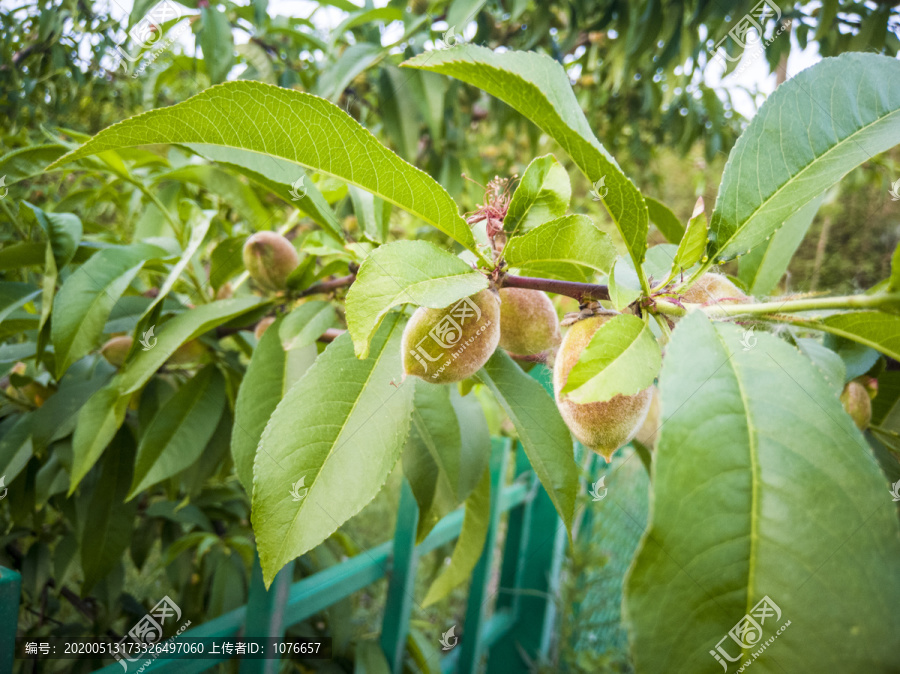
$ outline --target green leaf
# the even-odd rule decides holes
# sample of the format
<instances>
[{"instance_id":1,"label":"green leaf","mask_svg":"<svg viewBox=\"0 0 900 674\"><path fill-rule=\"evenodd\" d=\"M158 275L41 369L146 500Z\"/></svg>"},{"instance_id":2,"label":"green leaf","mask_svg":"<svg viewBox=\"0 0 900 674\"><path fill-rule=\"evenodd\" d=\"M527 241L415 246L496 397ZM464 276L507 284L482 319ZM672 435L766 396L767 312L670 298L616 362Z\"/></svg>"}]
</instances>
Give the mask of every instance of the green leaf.
<instances>
[{"instance_id":1,"label":"green leaf","mask_svg":"<svg viewBox=\"0 0 900 674\"><path fill-rule=\"evenodd\" d=\"M256 297L224 300L202 305L176 316L163 325L152 348L137 351L135 356L109 385L94 394L80 411L73 439L73 456L72 479L69 494L73 493L79 482L98 459L123 422L130 395L141 388L150 378L182 344L228 321L258 308L263 302Z\"/></svg>"},{"instance_id":2,"label":"green leaf","mask_svg":"<svg viewBox=\"0 0 900 674\"><path fill-rule=\"evenodd\" d=\"M684 235L685 229L676 215L666 206L659 201L653 198L644 196L647 207L649 219L670 243L678 244Z\"/></svg>"},{"instance_id":3,"label":"green leaf","mask_svg":"<svg viewBox=\"0 0 900 674\"><path fill-rule=\"evenodd\" d=\"M336 316L334 307L331 303L323 301L308 301L293 309L285 318L278 330L284 350L298 349L315 343L326 330L334 326Z\"/></svg>"},{"instance_id":4,"label":"green leaf","mask_svg":"<svg viewBox=\"0 0 900 674\"><path fill-rule=\"evenodd\" d=\"M190 234L189 240L177 262L172 267L154 299L144 312L142 319L150 317L156 307L160 305L169 294L183 272L199 249L209 229L211 218L194 206L194 212L188 223Z\"/></svg>"},{"instance_id":5,"label":"green leaf","mask_svg":"<svg viewBox=\"0 0 900 674\"><path fill-rule=\"evenodd\" d=\"M598 329L570 372L566 383L561 392L578 404L607 401L617 395L633 395L652 385L660 369L662 360L660 348L648 324L634 315L622 314L613 317Z\"/></svg>"},{"instance_id":6,"label":"green leaf","mask_svg":"<svg viewBox=\"0 0 900 674\"><path fill-rule=\"evenodd\" d=\"M894 146L900 138L900 62L892 58L866 53L846 53L836 58L827 58L784 82L764 103L732 149L724 173L710 227L710 255L723 262L749 251L775 233L789 217L865 160Z\"/></svg>"},{"instance_id":7,"label":"green leaf","mask_svg":"<svg viewBox=\"0 0 900 674\"><path fill-rule=\"evenodd\" d=\"M243 149L317 170L367 190L423 219L471 250L475 248L472 233L449 194L430 176L405 162L378 142L371 134L337 106L313 95L250 81L234 81L213 87L179 104L138 115L102 131L84 145L55 162L55 166L110 149L160 143L198 144L202 152L215 146Z\"/></svg>"},{"instance_id":8,"label":"green leaf","mask_svg":"<svg viewBox=\"0 0 900 674\"><path fill-rule=\"evenodd\" d=\"M251 188L231 173L216 166L198 164L183 166L172 171L157 175L154 179L154 184L159 184L169 181L191 182L201 186L209 192L219 197L229 206L235 209L240 216L254 227L266 222L270 219L270 215Z\"/></svg>"},{"instance_id":9,"label":"green leaf","mask_svg":"<svg viewBox=\"0 0 900 674\"><path fill-rule=\"evenodd\" d=\"M349 186L349 193L360 229L368 240L378 243L383 243L387 240L389 232L389 221L385 216L385 206L390 207L389 203L376 198L371 194L353 186Z\"/></svg>"},{"instance_id":10,"label":"green leaf","mask_svg":"<svg viewBox=\"0 0 900 674\"><path fill-rule=\"evenodd\" d=\"M280 330L285 324L288 318L281 318L271 325L262 336L254 351L239 389L235 405L235 417L231 440L231 450L235 465L235 471L248 494L252 493L254 460L261 436L273 412L288 390L312 364L318 354L313 342L301 344L293 351L287 351L283 345Z\"/></svg>"},{"instance_id":11,"label":"green leaf","mask_svg":"<svg viewBox=\"0 0 900 674\"><path fill-rule=\"evenodd\" d=\"M798 349L812 361L836 395L840 395L844 387L846 379L846 368L842 359L839 355L816 340L811 338L801 338L796 340Z\"/></svg>"},{"instance_id":12,"label":"green leaf","mask_svg":"<svg viewBox=\"0 0 900 674\"><path fill-rule=\"evenodd\" d=\"M504 230L511 235L517 232L524 233L547 221L563 216L568 208L571 198L571 186L567 172L553 155L548 154L533 160L526 169L513 195L503 222Z\"/></svg>"},{"instance_id":13,"label":"green leaf","mask_svg":"<svg viewBox=\"0 0 900 674\"><path fill-rule=\"evenodd\" d=\"M43 264L45 257L45 243L28 241L6 246L0 251L0 271L38 265Z\"/></svg>"},{"instance_id":14,"label":"green leaf","mask_svg":"<svg viewBox=\"0 0 900 674\"><path fill-rule=\"evenodd\" d=\"M134 244L130 246L119 246L103 249L95 254L75 271L62 285L52 311L51 336L55 351L56 363L56 377L60 378L70 365L92 350L96 348L112 309L147 260L157 257L165 257L166 253L160 248L146 244Z\"/></svg>"},{"instance_id":15,"label":"green leaf","mask_svg":"<svg viewBox=\"0 0 900 674\"><path fill-rule=\"evenodd\" d=\"M491 438L484 410L475 395L462 396L456 387L450 387L450 401L459 424L461 445L458 496L460 500L465 499L477 485L484 470L488 466L491 453Z\"/></svg>"},{"instance_id":16,"label":"green leaf","mask_svg":"<svg viewBox=\"0 0 900 674\"><path fill-rule=\"evenodd\" d=\"M199 32L199 40L206 69L212 84L217 84L225 79L234 62L234 44L231 24L226 15L214 6L201 7L201 16L202 26Z\"/></svg>"},{"instance_id":17,"label":"green leaf","mask_svg":"<svg viewBox=\"0 0 900 674\"><path fill-rule=\"evenodd\" d=\"M32 437L36 427L35 413L31 412L6 418L1 428L5 431L0 439L0 475L4 476L7 485L20 474L34 454L34 445Z\"/></svg>"},{"instance_id":18,"label":"green leaf","mask_svg":"<svg viewBox=\"0 0 900 674\"><path fill-rule=\"evenodd\" d=\"M105 458L100 476L89 501L80 543L81 563L84 575L83 593L87 593L100 581L115 569L130 544L138 503L124 503L134 461L134 445L130 434L123 430L114 441L113 450Z\"/></svg>"},{"instance_id":19,"label":"green leaf","mask_svg":"<svg viewBox=\"0 0 900 674\"><path fill-rule=\"evenodd\" d=\"M721 645L732 659L750 660L760 672L889 672L896 664L897 606L900 599L900 531L895 509L890 507L888 485L864 439L816 368L790 345L769 334L759 334L756 348L745 351L741 343L743 331L734 325L710 322L700 311L681 319L668 349L660 380L662 426L653 464L650 523L627 578L625 599L632 653L636 672L666 671L673 674L722 671L709 653ZM727 634L750 612L763 629L761 638L743 651ZM765 619L754 608L766 596L780 608L780 617L771 611ZM757 660L750 655L765 644L769 646Z\"/></svg>"},{"instance_id":20,"label":"green leaf","mask_svg":"<svg viewBox=\"0 0 900 674\"><path fill-rule=\"evenodd\" d=\"M617 311L621 311L627 307L641 295L640 281L635 271L631 259L620 257L615 262L608 279L608 285L610 300Z\"/></svg>"},{"instance_id":21,"label":"green leaf","mask_svg":"<svg viewBox=\"0 0 900 674\"><path fill-rule=\"evenodd\" d=\"M47 165L65 154L67 148L60 144L53 143L19 148L0 157L0 175L5 176L5 185L8 186L25 179L42 174Z\"/></svg>"},{"instance_id":22,"label":"green leaf","mask_svg":"<svg viewBox=\"0 0 900 674\"><path fill-rule=\"evenodd\" d=\"M419 544L440 520L459 505L465 497L460 497L460 468L462 448L460 425L450 399L450 387L432 384L412 377L409 382L415 387L414 402L410 432L402 456L403 469L419 508L419 516L416 539Z\"/></svg>"},{"instance_id":23,"label":"green leaf","mask_svg":"<svg viewBox=\"0 0 900 674\"><path fill-rule=\"evenodd\" d=\"M327 62L327 66L317 79L315 90L319 96L332 101L338 100L343 93L356 77L381 59L385 51L380 44L368 42L361 42L349 46L339 55L332 56Z\"/></svg>"},{"instance_id":24,"label":"green leaf","mask_svg":"<svg viewBox=\"0 0 900 674\"><path fill-rule=\"evenodd\" d=\"M900 316L876 311L859 311L836 314L827 317L817 324L811 324L811 327L817 327L835 335L846 338L876 350L896 360L900 359Z\"/></svg>"},{"instance_id":25,"label":"green leaf","mask_svg":"<svg viewBox=\"0 0 900 674\"><path fill-rule=\"evenodd\" d=\"M191 465L197 460L215 430L225 405L225 379L214 365L208 365L177 390L152 419L139 444L131 490L127 498L131 499L143 490L172 476Z\"/></svg>"},{"instance_id":26,"label":"green leaf","mask_svg":"<svg viewBox=\"0 0 900 674\"><path fill-rule=\"evenodd\" d=\"M568 76L561 64L546 55L533 52L493 52L489 49L472 45L461 45L448 49L427 52L405 62L404 66L445 74L478 87L503 101L531 120L562 146L592 183L603 180L607 191L602 200L616 225L637 267L643 259L648 231L647 207L641 194L593 134L570 85Z\"/></svg>"},{"instance_id":27,"label":"green leaf","mask_svg":"<svg viewBox=\"0 0 900 674\"><path fill-rule=\"evenodd\" d=\"M900 245L899 243L892 256L891 265L891 273L888 285L887 292L895 292L900 291Z\"/></svg>"},{"instance_id":28,"label":"green leaf","mask_svg":"<svg viewBox=\"0 0 900 674\"><path fill-rule=\"evenodd\" d=\"M57 269L62 269L73 257L81 240L83 232L82 224L79 217L70 213L46 213L41 209L27 202L23 203L31 210L22 212L33 214L35 220L45 232L51 248Z\"/></svg>"},{"instance_id":29,"label":"green leaf","mask_svg":"<svg viewBox=\"0 0 900 674\"><path fill-rule=\"evenodd\" d=\"M356 358L349 334L343 334L331 343L297 384L292 387L275 410L263 434L255 460L252 517L264 579L268 586L284 564L318 545L348 519L360 511L378 493L400 456L409 428L414 391L411 382L398 383L402 373L400 343L405 320L397 313L386 319L372 340L371 355L363 361Z\"/></svg>"},{"instance_id":30,"label":"green leaf","mask_svg":"<svg viewBox=\"0 0 900 674\"><path fill-rule=\"evenodd\" d=\"M533 228L526 234L512 238L507 246L504 257L510 266L526 270L533 264L540 265L547 262L565 262L585 266L602 273L608 273L616 257L615 249L608 235L597 228L587 215L568 215L550 221Z\"/></svg>"},{"instance_id":31,"label":"green leaf","mask_svg":"<svg viewBox=\"0 0 900 674\"><path fill-rule=\"evenodd\" d=\"M246 240L246 236L236 236L223 239L217 243L210 257L210 266L209 281L211 286L216 290L220 288L230 279L237 275L244 267L242 252L243 246Z\"/></svg>"},{"instance_id":32,"label":"green leaf","mask_svg":"<svg viewBox=\"0 0 900 674\"><path fill-rule=\"evenodd\" d=\"M29 283L7 282L0 282L0 323L9 314L25 304L35 299L41 294L41 290L34 285Z\"/></svg>"},{"instance_id":33,"label":"green leaf","mask_svg":"<svg viewBox=\"0 0 900 674\"><path fill-rule=\"evenodd\" d=\"M741 257L738 263L738 276L751 294L762 296L769 295L779 282L787 269L793 256L806 234L827 193L823 192L819 197L815 198L788 217L783 226L774 233L768 241L753 248L750 253Z\"/></svg>"},{"instance_id":34,"label":"green leaf","mask_svg":"<svg viewBox=\"0 0 900 674\"><path fill-rule=\"evenodd\" d=\"M557 409L554 401L540 383L525 373L502 349L498 349L479 372L477 376L491 391L499 404L503 407L516 429L519 439L530 462L570 534L574 516L575 497L578 491L578 468L574 460L574 449L571 436Z\"/></svg>"},{"instance_id":35,"label":"green leaf","mask_svg":"<svg viewBox=\"0 0 900 674\"><path fill-rule=\"evenodd\" d=\"M347 325L358 356L364 359L368 353L368 342L381 321L392 307L405 303L432 308L443 308L458 300L487 288L488 282L486 277L473 269L461 259L427 241L398 241L377 248L363 261L355 281L347 294L346 311Z\"/></svg>"},{"instance_id":36,"label":"green leaf","mask_svg":"<svg viewBox=\"0 0 900 674\"><path fill-rule=\"evenodd\" d=\"M696 203L685 233L678 246L672 267L673 274L685 271L701 260L706 247L708 229L706 216L704 210L704 203L701 196Z\"/></svg>"},{"instance_id":37,"label":"green leaf","mask_svg":"<svg viewBox=\"0 0 900 674\"><path fill-rule=\"evenodd\" d=\"M490 469L485 469L479 484L466 501L464 517L461 532L454 549L449 566L444 567L439 575L431 584L422 603L423 608L436 603L451 593L453 589L468 580L482 553L489 528L490 510Z\"/></svg>"},{"instance_id":38,"label":"green leaf","mask_svg":"<svg viewBox=\"0 0 900 674\"><path fill-rule=\"evenodd\" d=\"M296 163L266 155L230 147L188 143L184 145L200 156L224 165L245 176L251 181L275 194L287 203L306 214L315 222L333 239L343 245L344 239L340 222L327 201L311 179ZM258 229L269 223L267 219L255 224ZM296 198L303 193L302 187L305 191L305 197Z\"/></svg>"}]
</instances>

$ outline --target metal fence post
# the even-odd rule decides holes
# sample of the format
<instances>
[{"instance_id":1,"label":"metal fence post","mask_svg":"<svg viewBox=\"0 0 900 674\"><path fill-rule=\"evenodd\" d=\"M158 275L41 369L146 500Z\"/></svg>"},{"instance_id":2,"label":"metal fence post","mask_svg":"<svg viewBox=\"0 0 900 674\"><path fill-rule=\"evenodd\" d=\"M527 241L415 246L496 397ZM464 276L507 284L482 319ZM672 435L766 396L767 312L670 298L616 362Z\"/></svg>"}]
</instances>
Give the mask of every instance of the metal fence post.
<instances>
[{"instance_id":1,"label":"metal fence post","mask_svg":"<svg viewBox=\"0 0 900 674\"><path fill-rule=\"evenodd\" d=\"M264 638L269 637L283 637L285 628L284 612L291 586L294 566L294 561L290 562L277 574L268 591L265 587L259 560L257 555L254 562L249 590L244 633L246 637ZM240 674L275 674L278 670L280 663L276 657L269 659L245 659L241 661Z\"/></svg>"},{"instance_id":2,"label":"metal fence post","mask_svg":"<svg viewBox=\"0 0 900 674\"><path fill-rule=\"evenodd\" d=\"M408 482L404 479L402 483L394 540L392 561L380 642L391 668L395 674L402 672L413 599L414 585L418 556L416 549L416 535L419 512L415 499Z\"/></svg>"},{"instance_id":3,"label":"metal fence post","mask_svg":"<svg viewBox=\"0 0 900 674\"><path fill-rule=\"evenodd\" d=\"M19 573L6 568L0 567L0 672L12 672L15 641L21 592L21 577Z\"/></svg>"}]
</instances>

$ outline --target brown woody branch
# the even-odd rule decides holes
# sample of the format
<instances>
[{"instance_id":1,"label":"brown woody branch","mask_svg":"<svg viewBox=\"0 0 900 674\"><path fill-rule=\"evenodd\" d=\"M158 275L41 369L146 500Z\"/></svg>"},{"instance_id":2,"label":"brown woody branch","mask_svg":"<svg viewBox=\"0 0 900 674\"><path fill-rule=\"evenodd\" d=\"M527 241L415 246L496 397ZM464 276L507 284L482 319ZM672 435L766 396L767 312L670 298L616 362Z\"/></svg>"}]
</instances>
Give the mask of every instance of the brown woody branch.
<instances>
[{"instance_id":1,"label":"brown woody branch","mask_svg":"<svg viewBox=\"0 0 900 674\"><path fill-rule=\"evenodd\" d=\"M298 297L304 297L315 294L324 294L339 288L345 287L350 285L356 280L356 273L352 273L345 276L329 280L319 282L312 285L299 293Z\"/></svg>"},{"instance_id":2,"label":"brown woody branch","mask_svg":"<svg viewBox=\"0 0 900 674\"><path fill-rule=\"evenodd\" d=\"M530 289L568 296L576 299L580 302L595 300L608 300L610 296L607 285L574 282L531 277L517 276L506 274L500 277L500 286L505 287Z\"/></svg>"}]
</instances>

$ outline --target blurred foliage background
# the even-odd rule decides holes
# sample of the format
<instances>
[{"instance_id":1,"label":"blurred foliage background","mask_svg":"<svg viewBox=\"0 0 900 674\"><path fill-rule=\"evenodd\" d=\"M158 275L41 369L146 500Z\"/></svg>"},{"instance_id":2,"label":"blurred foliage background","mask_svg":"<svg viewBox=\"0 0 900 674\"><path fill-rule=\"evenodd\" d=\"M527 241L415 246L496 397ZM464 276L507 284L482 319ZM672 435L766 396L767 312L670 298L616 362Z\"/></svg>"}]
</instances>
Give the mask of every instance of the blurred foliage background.
<instances>
[{"instance_id":1,"label":"blurred foliage background","mask_svg":"<svg viewBox=\"0 0 900 674\"><path fill-rule=\"evenodd\" d=\"M399 62L428 49L461 40L485 46L539 50L564 63L596 134L645 193L669 205L684 223L699 195L711 206L730 149L752 109L772 82L783 81L792 57L833 56L846 51L874 51L896 56L900 44L900 3L836 1L763 3L698 0L569 0L551 3L532 0L400 0L357 6L348 0L290 3L166 0L176 11L148 41L136 41L156 0L138 0L126 15L119 5L75 0L40 0L0 6L0 112L6 120L0 139L0 172L10 193L47 211L80 213L86 234L112 243L172 234L159 207L181 210L186 199L210 215L216 231L229 236L296 220L327 262L328 248L287 203L250 186L224 168L211 173L191 170L184 153L128 152L125 166L101 159L94 170L40 171L55 156L18 153L37 144L68 147L132 114L172 104L225 80L250 79L316 93L345 109L400 155L437 178L468 211L483 199L481 186L494 176L520 175L532 157L555 151L554 145L510 108L466 85L418 71L400 71ZM160 596L172 587L191 602L184 610L213 617L244 603L252 551L246 497L233 483L207 484L229 470L212 462L183 475L171 499L136 504L140 523L129 546L130 563L97 570L93 587L75 587L71 563L86 513L97 506L86 489L57 515L39 507L59 492L57 467L28 470L38 489L27 497L14 493L0 514L0 563L22 569L30 630L55 622L63 630L88 620L101 635L117 620L134 621L145 612L138 600ZM900 152L867 161L829 194L793 261L780 290L849 292L869 287L888 274L890 254L900 238L900 205L888 191L900 177ZM626 671L623 636L611 628L613 650L600 652L579 631L580 616L567 608L584 600L586 588L573 582L562 585L560 643L546 671ZM305 575L384 540L391 529L398 491L395 478L390 488L296 571ZM374 636L384 588L377 585L301 628L302 633L333 633L338 655L350 659L347 643ZM728 36L743 16L763 4L770 8L762 32L766 45L756 71L771 77L754 83L730 74L744 66L741 43ZM29 389L32 398L2 403L0 425L23 404L34 410L48 380L13 371L13 351L3 353L4 388ZM573 580L588 568L602 577L605 564L620 564L603 545L589 544L573 553L565 574ZM20 241L23 214L0 198L0 243L8 250ZM352 200L345 186L319 183L319 188L353 232ZM614 234L579 173L571 171L578 207ZM0 330L4 339L34 327L25 320L5 320ZM723 74L710 53L723 40L728 71ZM211 442L227 447L225 420ZM431 561L436 571L448 550L438 550ZM450 600L450 611L462 609L461 594ZM10 261L0 251L0 272Z\"/></svg>"}]
</instances>

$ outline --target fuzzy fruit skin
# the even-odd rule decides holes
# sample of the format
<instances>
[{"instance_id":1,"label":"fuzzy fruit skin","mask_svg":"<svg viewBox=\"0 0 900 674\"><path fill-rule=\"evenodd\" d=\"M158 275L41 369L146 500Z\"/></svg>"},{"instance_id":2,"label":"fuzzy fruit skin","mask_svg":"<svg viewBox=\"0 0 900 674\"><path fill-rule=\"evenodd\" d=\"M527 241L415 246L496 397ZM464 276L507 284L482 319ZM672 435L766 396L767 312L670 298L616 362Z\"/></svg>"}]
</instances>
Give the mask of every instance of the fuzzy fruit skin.
<instances>
[{"instance_id":1,"label":"fuzzy fruit skin","mask_svg":"<svg viewBox=\"0 0 900 674\"><path fill-rule=\"evenodd\" d=\"M712 304L718 302L733 304L750 302L752 298L743 293L732 281L722 274L712 273L705 273L683 294L682 301L690 303L705 304Z\"/></svg>"},{"instance_id":2,"label":"fuzzy fruit skin","mask_svg":"<svg viewBox=\"0 0 900 674\"><path fill-rule=\"evenodd\" d=\"M501 328L499 345L510 353L520 355L535 355L557 348L561 340L558 317L552 302L545 293L537 290L514 288L504 288L499 291L501 318L500 322Z\"/></svg>"},{"instance_id":3,"label":"fuzzy fruit skin","mask_svg":"<svg viewBox=\"0 0 900 674\"><path fill-rule=\"evenodd\" d=\"M266 330L275 322L275 317L269 316L260 320L257 324L254 330L254 334L257 340L261 339Z\"/></svg>"},{"instance_id":4,"label":"fuzzy fruit skin","mask_svg":"<svg viewBox=\"0 0 900 674\"><path fill-rule=\"evenodd\" d=\"M245 266L251 277L260 288L266 291L276 292L284 289L289 275L298 266L299 258L294 246L284 237L274 232L268 231L260 231L249 237L243 248L243 258Z\"/></svg>"},{"instance_id":5,"label":"fuzzy fruit skin","mask_svg":"<svg viewBox=\"0 0 900 674\"><path fill-rule=\"evenodd\" d=\"M658 389L652 385L652 398L646 418L633 439L635 439L649 449L655 449L658 439L660 427L660 398Z\"/></svg>"},{"instance_id":6,"label":"fuzzy fruit skin","mask_svg":"<svg viewBox=\"0 0 900 674\"><path fill-rule=\"evenodd\" d=\"M133 338L129 336L118 336L110 339L101 347L101 355L112 365L119 368L123 365L133 343Z\"/></svg>"},{"instance_id":7,"label":"fuzzy fruit skin","mask_svg":"<svg viewBox=\"0 0 900 674\"><path fill-rule=\"evenodd\" d=\"M490 357L497 347L500 336L500 300L493 290L484 290L468 298L480 309L481 316L476 320L474 315L464 320L459 338L448 337L445 342L453 342L449 348L444 348L428 334L431 330L457 307L466 306L464 299L443 309L418 308L409 321L403 333L402 352L404 375L414 375L432 383L447 383L460 381L476 373ZM425 350L425 356L418 349Z\"/></svg>"},{"instance_id":8,"label":"fuzzy fruit skin","mask_svg":"<svg viewBox=\"0 0 900 674\"><path fill-rule=\"evenodd\" d=\"M607 401L579 404L560 397L560 391L565 385L571 370L596 331L613 316L610 315L596 315L576 322L570 327L563 340L558 352L553 374L555 398L562 418L575 436L582 444L609 460L615 450L630 441L640 429L646 417L652 401L654 388L650 387L633 395L618 395Z\"/></svg>"},{"instance_id":9,"label":"fuzzy fruit skin","mask_svg":"<svg viewBox=\"0 0 900 674\"><path fill-rule=\"evenodd\" d=\"M868 391L864 385L857 380L853 380L846 385L840 397L841 402L845 410L851 417L858 428L863 432L868 428L871 421L872 409L871 399Z\"/></svg>"}]
</instances>

